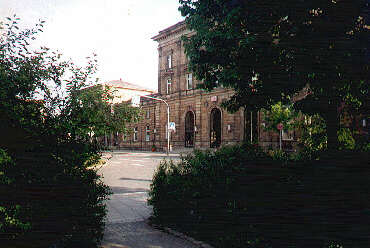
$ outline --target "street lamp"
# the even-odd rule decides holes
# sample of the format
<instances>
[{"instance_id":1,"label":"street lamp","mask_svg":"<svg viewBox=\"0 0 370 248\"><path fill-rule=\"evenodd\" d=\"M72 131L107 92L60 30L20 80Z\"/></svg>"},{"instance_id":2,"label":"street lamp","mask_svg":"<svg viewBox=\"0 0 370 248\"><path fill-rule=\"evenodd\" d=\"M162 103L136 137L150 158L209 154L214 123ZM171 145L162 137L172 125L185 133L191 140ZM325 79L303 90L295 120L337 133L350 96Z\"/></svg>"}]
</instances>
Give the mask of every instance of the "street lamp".
<instances>
[{"instance_id":1,"label":"street lamp","mask_svg":"<svg viewBox=\"0 0 370 248\"><path fill-rule=\"evenodd\" d=\"M169 155L170 143L170 136L169 119L169 115L170 111L169 104L164 100L160 98L151 97L147 96L136 96L132 97L132 105L135 106L139 106L140 104L140 97L143 97L155 100L161 101L165 103L167 107L167 156Z\"/></svg>"}]
</instances>

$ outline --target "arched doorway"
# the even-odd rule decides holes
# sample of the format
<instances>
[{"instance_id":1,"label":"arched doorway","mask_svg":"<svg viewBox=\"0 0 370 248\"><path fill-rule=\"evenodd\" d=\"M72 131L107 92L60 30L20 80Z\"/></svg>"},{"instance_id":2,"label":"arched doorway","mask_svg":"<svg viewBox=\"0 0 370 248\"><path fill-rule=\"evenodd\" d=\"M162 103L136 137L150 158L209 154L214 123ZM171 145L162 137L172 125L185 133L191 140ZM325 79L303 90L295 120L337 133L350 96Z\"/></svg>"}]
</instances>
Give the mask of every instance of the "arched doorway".
<instances>
[{"instance_id":1,"label":"arched doorway","mask_svg":"<svg viewBox=\"0 0 370 248\"><path fill-rule=\"evenodd\" d=\"M210 147L213 148L219 147L221 144L221 111L217 108L213 108L210 115Z\"/></svg>"},{"instance_id":2,"label":"arched doorway","mask_svg":"<svg viewBox=\"0 0 370 248\"><path fill-rule=\"evenodd\" d=\"M194 114L192 111L188 111L185 118L185 147L193 147L194 145Z\"/></svg>"}]
</instances>

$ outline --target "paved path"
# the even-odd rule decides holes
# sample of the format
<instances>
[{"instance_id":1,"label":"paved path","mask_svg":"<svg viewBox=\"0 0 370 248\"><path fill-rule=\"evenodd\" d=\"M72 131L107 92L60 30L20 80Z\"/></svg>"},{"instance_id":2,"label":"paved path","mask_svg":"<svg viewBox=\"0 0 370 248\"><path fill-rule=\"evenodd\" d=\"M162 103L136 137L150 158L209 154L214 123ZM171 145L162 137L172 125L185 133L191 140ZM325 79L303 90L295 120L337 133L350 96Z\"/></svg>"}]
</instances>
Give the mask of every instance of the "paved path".
<instances>
[{"instance_id":1,"label":"paved path","mask_svg":"<svg viewBox=\"0 0 370 248\"><path fill-rule=\"evenodd\" d=\"M152 210L146 203L147 195L152 177L153 173L161 160L167 156L161 153L135 152L114 152L112 157L98 172L104 176L104 182L111 187L113 194L107 204L108 210L107 223L104 238L102 245L105 248L195 248L196 246L187 241L162 232L153 228L147 224L147 219L150 215ZM170 157L175 160L179 158L178 154L171 154Z\"/></svg>"}]
</instances>

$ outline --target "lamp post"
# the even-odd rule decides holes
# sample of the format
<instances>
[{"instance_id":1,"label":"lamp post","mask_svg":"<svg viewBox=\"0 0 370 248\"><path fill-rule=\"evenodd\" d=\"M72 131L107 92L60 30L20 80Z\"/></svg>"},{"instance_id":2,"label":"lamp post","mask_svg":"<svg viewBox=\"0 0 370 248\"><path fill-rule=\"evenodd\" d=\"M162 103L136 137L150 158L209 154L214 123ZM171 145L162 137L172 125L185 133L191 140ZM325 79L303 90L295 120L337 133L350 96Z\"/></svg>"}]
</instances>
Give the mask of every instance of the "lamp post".
<instances>
[{"instance_id":1,"label":"lamp post","mask_svg":"<svg viewBox=\"0 0 370 248\"><path fill-rule=\"evenodd\" d=\"M143 97L155 100L161 101L165 103L167 107L167 156L169 155L170 143L170 137L169 120L169 115L170 111L169 104L164 100L160 98L151 97L147 96L136 96L131 99L135 100L133 102L133 104L136 105L136 106L140 104L140 97Z\"/></svg>"}]
</instances>

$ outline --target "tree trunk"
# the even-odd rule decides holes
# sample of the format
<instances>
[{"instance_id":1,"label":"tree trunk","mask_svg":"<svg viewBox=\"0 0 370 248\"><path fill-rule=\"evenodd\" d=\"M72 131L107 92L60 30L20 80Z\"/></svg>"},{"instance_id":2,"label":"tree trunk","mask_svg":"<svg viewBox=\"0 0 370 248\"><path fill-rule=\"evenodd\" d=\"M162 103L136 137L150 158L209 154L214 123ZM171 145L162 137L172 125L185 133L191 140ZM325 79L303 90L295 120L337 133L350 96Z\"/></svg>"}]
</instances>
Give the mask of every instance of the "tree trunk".
<instances>
[{"instance_id":1,"label":"tree trunk","mask_svg":"<svg viewBox=\"0 0 370 248\"><path fill-rule=\"evenodd\" d=\"M338 110L338 105L335 101L335 103L329 103L329 108L328 106L327 112L324 116L326 123L327 143L327 147L329 151L333 151L338 150L339 144L338 137L338 133L340 126L340 120Z\"/></svg>"}]
</instances>

